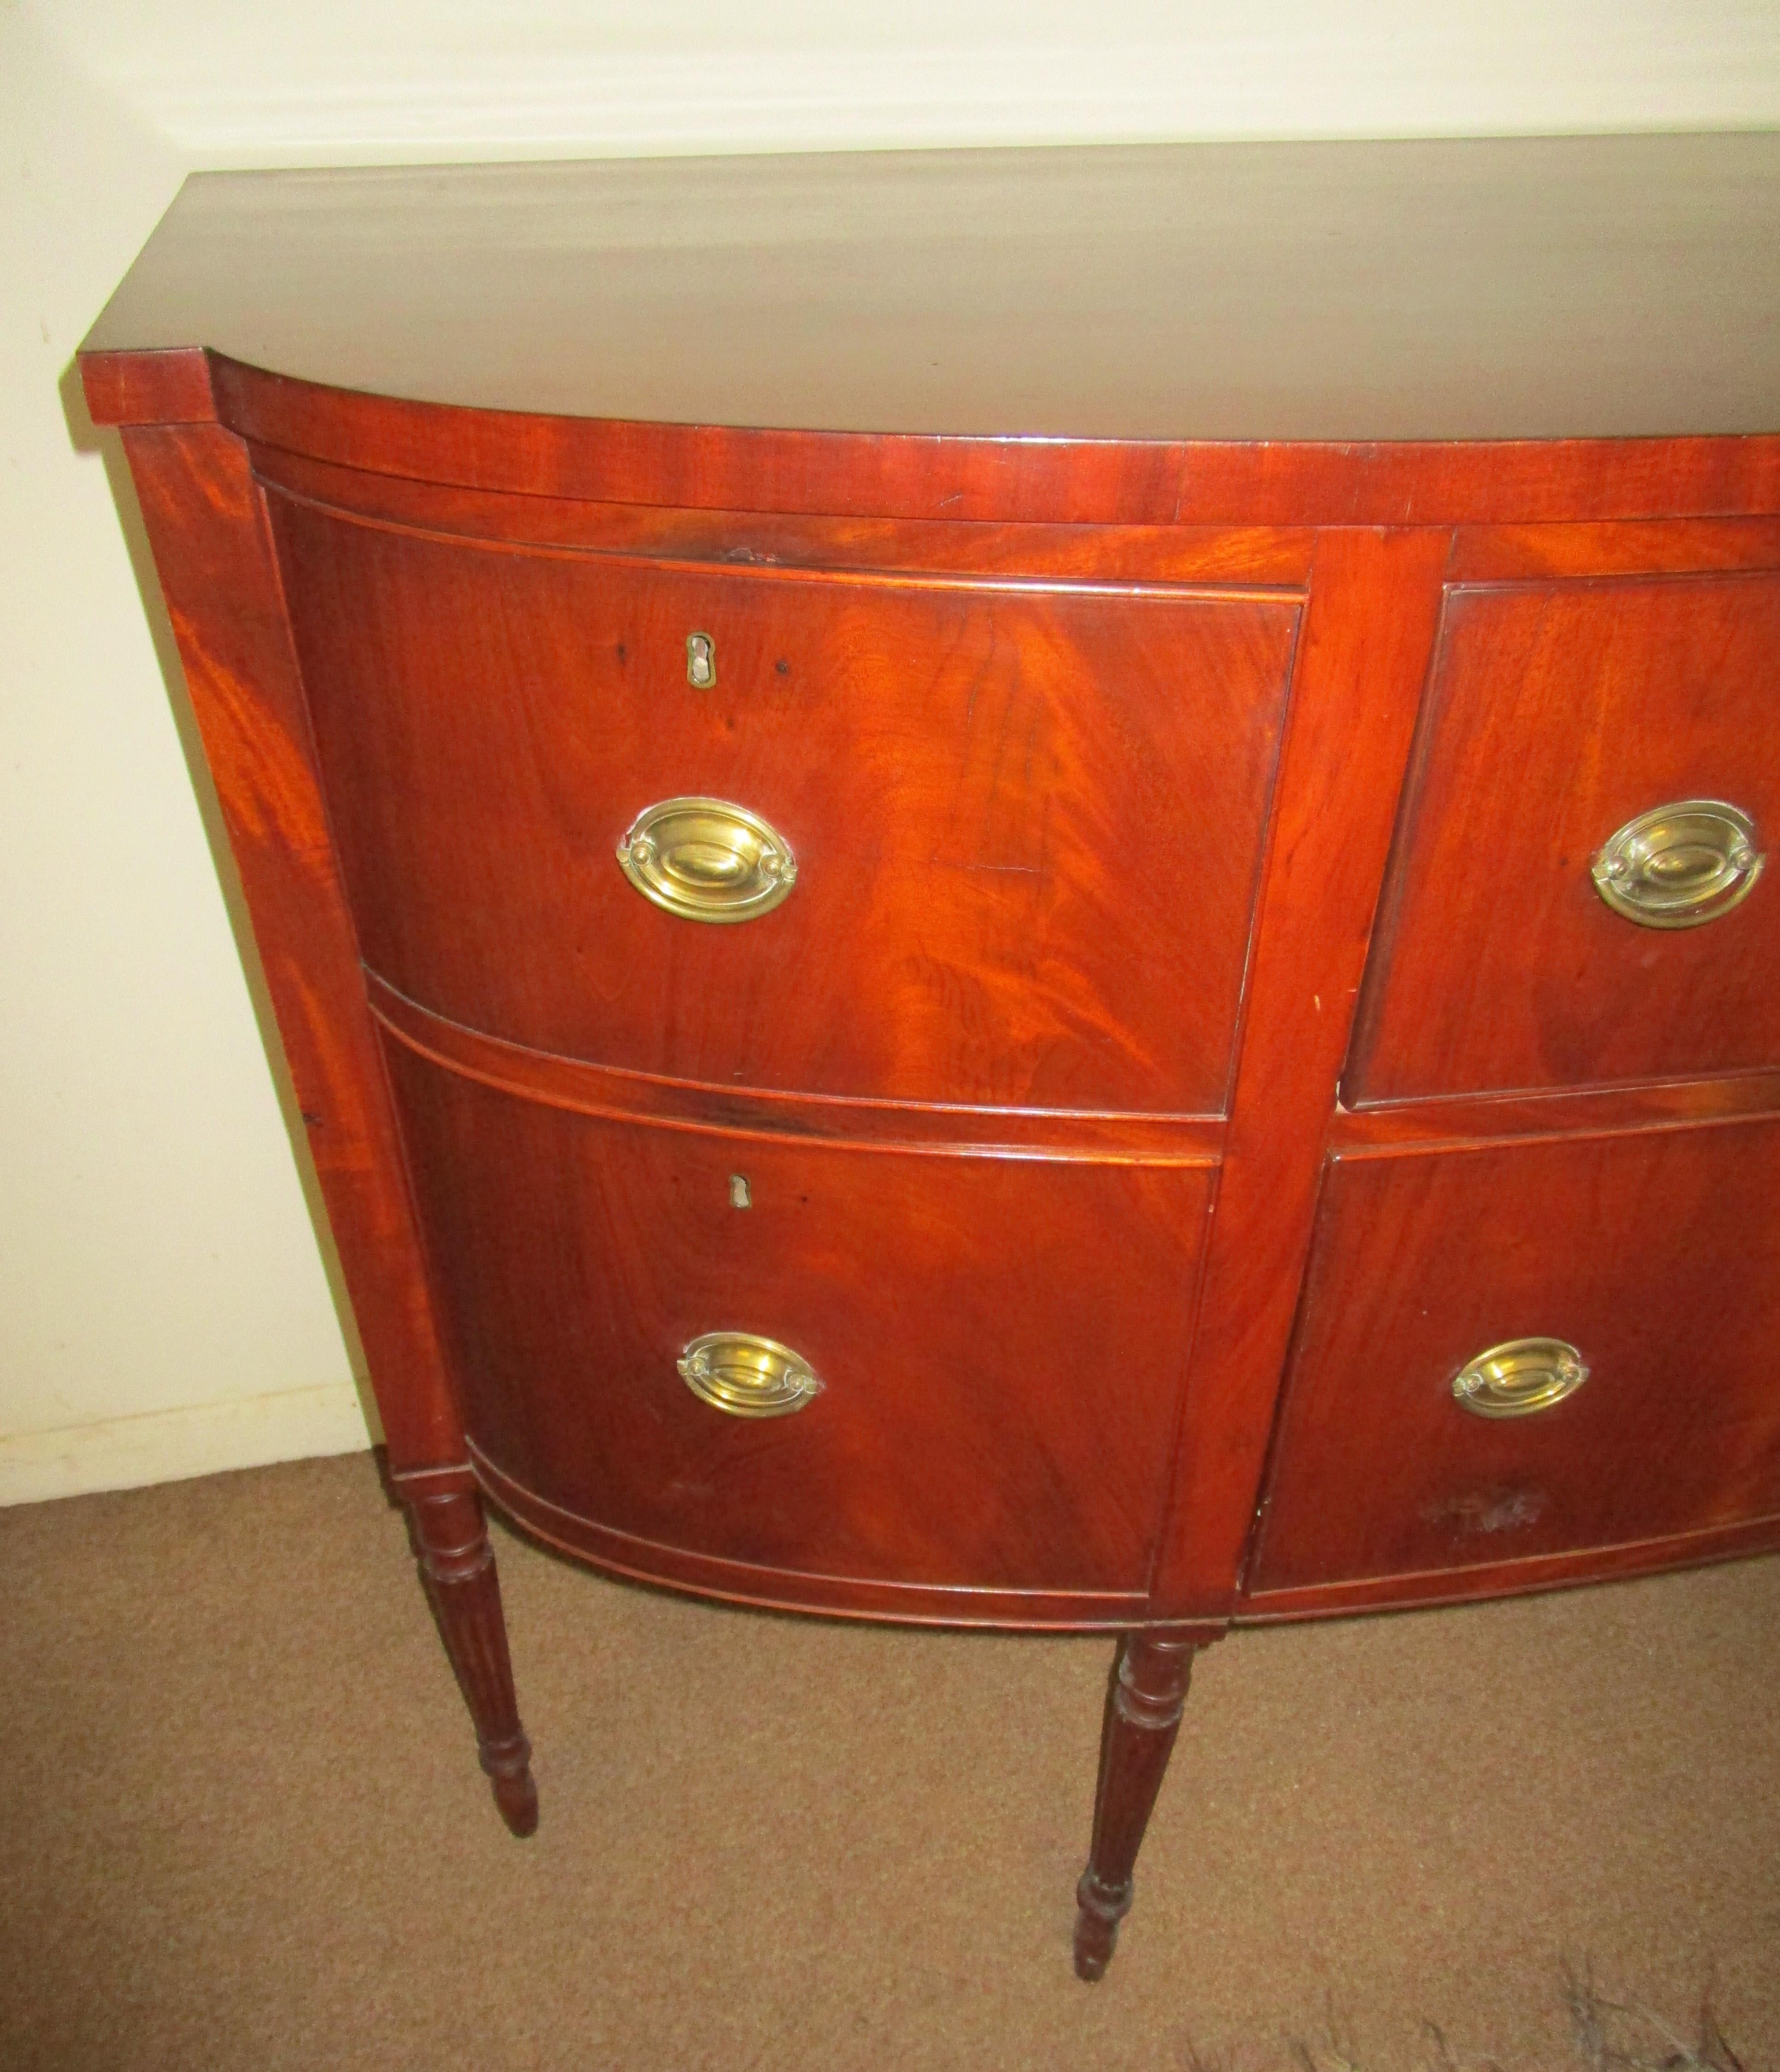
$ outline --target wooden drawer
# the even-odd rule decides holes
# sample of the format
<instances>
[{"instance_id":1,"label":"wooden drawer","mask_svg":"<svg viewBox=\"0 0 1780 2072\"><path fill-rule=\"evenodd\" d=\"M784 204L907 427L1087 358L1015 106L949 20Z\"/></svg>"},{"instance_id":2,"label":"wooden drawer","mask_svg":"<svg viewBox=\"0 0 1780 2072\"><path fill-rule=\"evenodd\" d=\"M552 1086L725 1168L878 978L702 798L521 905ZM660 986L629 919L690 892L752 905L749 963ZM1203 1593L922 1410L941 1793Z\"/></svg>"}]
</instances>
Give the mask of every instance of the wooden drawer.
<instances>
[{"instance_id":1,"label":"wooden drawer","mask_svg":"<svg viewBox=\"0 0 1780 2072\"><path fill-rule=\"evenodd\" d=\"M1761 1068L1780 1063L1780 869L1765 872L1744 901L1700 926L1658 928L1623 918L1600 896L1591 865L1618 829L1652 809L1687 800L1728 801L1753 819L1758 849L1780 835L1780 575L1526 582L1449 590L1343 1095L1351 1105L1436 1094L1622 1081Z\"/></svg>"},{"instance_id":2,"label":"wooden drawer","mask_svg":"<svg viewBox=\"0 0 1780 2072\"><path fill-rule=\"evenodd\" d=\"M1256 1591L1459 1568L1701 1531L1780 1512L1780 1120L1338 1162L1328 1174L1251 1588ZM1460 1407L1453 1383L1477 1354L1502 1342L1537 1336L1568 1342L1581 1353L1589 1378L1574 1394L1530 1414L1490 1419Z\"/></svg>"},{"instance_id":3,"label":"wooden drawer","mask_svg":"<svg viewBox=\"0 0 1780 2072\"><path fill-rule=\"evenodd\" d=\"M1128 1593L1144 1588L1162 1504L1211 1187L1207 1168L848 1149L590 1119L464 1079L392 1042L388 1049L472 1444L504 1477L566 1515L643 1542L776 1571L971 1589ZM802 1408L761 1419L729 1415L696 1396L676 1368L689 1342L715 1330L746 1330L795 1349L824 1385Z\"/></svg>"},{"instance_id":4,"label":"wooden drawer","mask_svg":"<svg viewBox=\"0 0 1780 2072\"><path fill-rule=\"evenodd\" d=\"M1296 595L693 568L434 537L354 521L274 492L270 501L328 804L366 960L400 990L447 1018L519 1042L623 1067L706 1083L918 1100L1216 1114L1224 1107L1262 840L1298 611ZM738 925L708 926L656 908L628 882L615 853L642 810L664 800L711 796L751 809L781 836L795 859L795 885L783 903ZM713 643L715 684L689 683L688 640L697 633Z\"/></svg>"}]
</instances>

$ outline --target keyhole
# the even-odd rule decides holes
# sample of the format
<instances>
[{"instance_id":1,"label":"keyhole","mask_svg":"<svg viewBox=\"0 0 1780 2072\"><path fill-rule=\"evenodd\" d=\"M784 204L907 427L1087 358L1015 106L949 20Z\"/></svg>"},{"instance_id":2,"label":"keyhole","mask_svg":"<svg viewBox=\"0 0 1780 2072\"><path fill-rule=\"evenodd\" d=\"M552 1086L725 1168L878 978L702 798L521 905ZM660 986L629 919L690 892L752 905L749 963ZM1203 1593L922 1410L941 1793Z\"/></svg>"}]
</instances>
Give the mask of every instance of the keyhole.
<instances>
[{"instance_id":1,"label":"keyhole","mask_svg":"<svg viewBox=\"0 0 1780 2072\"><path fill-rule=\"evenodd\" d=\"M702 689L714 687L717 680L714 643L711 636L703 632L693 632L687 636L687 680L693 688Z\"/></svg>"},{"instance_id":2,"label":"keyhole","mask_svg":"<svg viewBox=\"0 0 1780 2072\"><path fill-rule=\"evenodd\" d=\"M733 1174L729 1178L728 1186L730 1205L738 1211L748 1209L751 1205L750 1184L746 1177L738 1174Z\"/></svg>"}]
</instances>

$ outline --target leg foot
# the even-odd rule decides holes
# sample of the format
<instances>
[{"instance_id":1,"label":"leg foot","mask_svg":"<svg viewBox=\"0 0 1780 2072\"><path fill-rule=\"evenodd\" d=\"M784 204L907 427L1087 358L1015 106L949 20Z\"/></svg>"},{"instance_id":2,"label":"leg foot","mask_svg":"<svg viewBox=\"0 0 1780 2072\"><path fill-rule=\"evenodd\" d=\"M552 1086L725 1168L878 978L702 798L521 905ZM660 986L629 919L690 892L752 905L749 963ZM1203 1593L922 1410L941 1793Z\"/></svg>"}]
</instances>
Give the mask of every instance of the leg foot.
<instances>
[{"instance_id":1,"label":"leg foot","mask_svg":"<svg viewBox=\"0 0 1780 2072\"><path fill-rule=\"evenodd\" d=\"M529 1770L530 1746L522 1733L516 1737L511 1747L498 1755L485 1744L480 1750L481 1765L490 1778L493 1797L504 1823L516 1838L524 1839L536 1832L539 1818L539 1800L536 1787Z\"/></svg>"},{"instance_id":2,"label":"leg foot","mask_svg":"<svg viewBox=\"0 0 1780 2072\"><path fill-rule=\"evenodd\" d=\"M1085 1871L1076 1888L1078 1910L1074 1935L1074 1964L1077 1975L1086 1982L1096 1982L1103 1977L1116 1947L1119 1922L1132 1903L1133 1892L1129 1882L1121 1891L1103 1889L1091 1872Z\"/></svg>"},{"instance_id":3,"label":"leg foot","mask_svg":"<svg viewBox=\"0 0 1780 2072\"><path fill-rule=\"evenodd\" d=\"M538 1825L538 1797L529 1766L530 1747L519 1720L493 1552L487 1539L479 1497L471 1489L405 1494L421 1578L476 1731L481 1766L488 1777L501 1818L515 1836L529 1836Z\"/></svg>"},{"instance_id":4,"label":"leg foot","mask_svg":"<svg viewBox=\"0 0 1780 2072\"><path fill-rule=\"evenodd\" d=\"M1166 1767L1183 1709L1193 1656L1203 1639L1165 1630L1128 1633L1120 1643L1104 1716L1098 1786L1089 1861L1077 1886L1078 1911L1075 1934L1075 1967L1078 1975L1090 1983L1102 1978L1115 1948L1120 1922L1133 1903L1136 1857Z\"/></svg>"}]
</instances>

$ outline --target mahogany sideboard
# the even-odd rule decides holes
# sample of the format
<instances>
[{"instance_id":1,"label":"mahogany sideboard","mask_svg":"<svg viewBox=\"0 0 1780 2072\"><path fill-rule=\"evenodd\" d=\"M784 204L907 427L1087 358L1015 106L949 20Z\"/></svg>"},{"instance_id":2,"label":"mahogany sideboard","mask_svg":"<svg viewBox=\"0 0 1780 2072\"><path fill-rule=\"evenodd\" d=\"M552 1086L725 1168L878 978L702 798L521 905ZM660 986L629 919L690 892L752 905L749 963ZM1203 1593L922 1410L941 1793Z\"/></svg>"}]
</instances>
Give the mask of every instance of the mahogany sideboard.
<instances>
[{"instance_id":1,"label":"mahogany sideboard","mask_svg":"<svg viewBox=\"0 0 1780 2072\"><path fill-rule=\"evenodd\" d=\"M778 1609L967 1626L1104 1630L1119 1637L1075 1950L1084 1978L1105 1968L1198 1650L1235 1624L1497 1596L1780 1546L1780 137L964 153L212 175L190 180L83 349L91 414L121 431L430 1595L508 1826L537 1819L482 1506L605 1571Z\"/></svg>"}]
</instances>

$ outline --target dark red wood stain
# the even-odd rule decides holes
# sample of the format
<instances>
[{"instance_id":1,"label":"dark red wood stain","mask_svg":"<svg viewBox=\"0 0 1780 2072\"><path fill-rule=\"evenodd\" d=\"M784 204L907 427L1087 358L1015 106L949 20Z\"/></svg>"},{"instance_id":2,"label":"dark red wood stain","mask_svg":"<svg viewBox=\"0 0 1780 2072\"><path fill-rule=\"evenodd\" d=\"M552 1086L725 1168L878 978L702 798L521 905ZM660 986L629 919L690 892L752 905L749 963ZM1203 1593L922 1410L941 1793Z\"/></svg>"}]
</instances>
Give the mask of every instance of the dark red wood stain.
<instances>
[{"instance_id":1,"label":"dark red wood stain","mask_svg":"<svg viewBox=\"0 0 1780 2072\"><path fill-rule=\"evenodd\" d=\"M613 1066L744 1088L1030 1107L1218 1112L1223 1106L1260 841L1297 611L1293 598L693 569L451 543L349 524L276 497L272 507L315 733L368 964L422 1006L493 1035ZM626 881L614 853L638 812L660 799L721 796L760 813L791 845L799 881L783 906L744 924L707 927L658 911ZM715 687L689 684L686 640L697 630L715 643Z\"/></svg>"},{"instance_id":2,"label":"dark red wood stain","mask_svg":"<svg viewBox=\"0 0 1780 2072\"><path fill-rule=\"evenodd\" d=\"M1256 1593L1451 1569L1698 1533L1780 1515L1780 1393L1774 1387L1773 1349L1780 1333L1780 1196L1773 1186L1780 1124L1773 1119L1706 1129L1672 1128L1335 1164L1328 1181L1251 1587ZM1573 1396L1525 1416L1482 1419L1454 1401L1449 1383L1474 1355L1503 1341L1556 1337L1580 1350L1590 1376Z\"/></svg>"},{"instance_id":3,"label":"dark red wood stain","mask_svg":"<svg viewBox=\"0 0 1780 2072\"><path fill-rule=\"evenodd\" d=\"M1696 928L1654 931L1614 912L1589 877L1592 858L1621 825L1646 810L1686 799L1725 800L1753 816L1760 841L1780 834L1780 727L1776 726L1775 656L1780 653L1780 573L1463 586L1449 590L1355 1055L1343 1085L1349 1103L1751 1071L1780 1065L1780 875L1764 877L1741 906Z\"/></svg>"},{"instance_id":4,"label":"dark red wood stain","mask_svg":"<svg viewBox=\"0 0 1780 2072\"><path fill-rule=\"evenodd\" d=\"M1167 1436L1186 1361L1211 1175L1205 1169L956 1157L713 1137L570 1116L462 1079L393 1046L390 1058L451 1341L465 1379L467 1428L482 1455L560 1511L641 1539L761 1568L985 1589L1141 1593L1165 1490ZM806 1407L771 1420L727 1416L688 1389L675 1365L688 1341L714 1330L744 1330L791 1346L825 1383ZM1084 1502L1078 1463L1100 1462L1096 1495ZM730 1176L746 1179L750 1206L732 1206Z\"/></svg>"},{"instance_id":5,"label":"dark red wood stain","mask_svg":"<svg viewBox=\"0 0 1780 2072\"><path fill-rule=\"evenodd\" d=\"M1690 795L1729 800L1780 840L1780 436L1289 443L931 435L585 419L398 400L292 380L190 346L84 356L88 404L125 444L426 1581L504 1817L525 1832L536 1817L479 1493L549 1541L611 1571L751 1602L861 1617L1122 1631L1076 1947L1084 1977L1104 1969L1198 1648L1237 1622L1498 1593L1780 1547L1780 865L1734 912L1697 931L1644 931L1608 911L1589 879L1593 853L1631 815ZM704 793L763 814L795 853L795 889L759 919L711 927L661 913L626 881L615 850L643 807ZM738 1420L695 1396L675 1370L688 1339L724 1328L791 1345L824 1386L788 1416ZM1535 1333L1572 1340L1593 1371L1577 1396L1535 1417L1487 1423L1454 1404L1451 1376L1486 1345ZM715 686L688 683L691 633L715 642Z\"/></svg>"}]
</instances>

